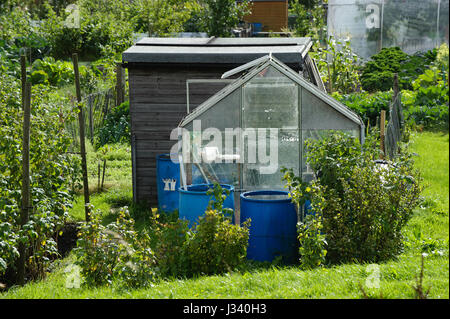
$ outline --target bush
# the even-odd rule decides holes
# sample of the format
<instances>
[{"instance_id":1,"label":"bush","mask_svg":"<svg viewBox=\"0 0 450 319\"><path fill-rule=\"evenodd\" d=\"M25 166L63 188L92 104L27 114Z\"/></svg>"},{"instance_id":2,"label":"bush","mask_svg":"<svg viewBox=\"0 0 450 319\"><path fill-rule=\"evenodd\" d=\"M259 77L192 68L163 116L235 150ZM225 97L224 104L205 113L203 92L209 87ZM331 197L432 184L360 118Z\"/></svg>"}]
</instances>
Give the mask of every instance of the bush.
<instances>
[{"instance_id":1,"label":"bush","mask_svg":"<svg viewBox=\"0 0 450 319\"><path fill-rule=\"evenodd\" d=\"M365 92L345 94L340 94L336 92L332 94L333 98L339 101L357 113L361 118L366 125L369 123L372 127L380 123L377 123L377 119L380 115L381 111L384 110L389 114L389 106L392 101L393 93L392 89L391 91L371 93Z\"/></svg>"},{"instance_id":2,"label":"bush","mask_svg":"<svg viewBox=\"0 0 450 319\"><path fill-rule=\"evenodd\" d=\"M192 274L216 274L234 270L245 258L247 249L249 233L248 228L250 222L246 222L243 227L231 224L229 220L224 218L223 213L217 210L207 210L204 216L200 216L198 224L195 227L186 245L186 252Z\"/></svg>"},{"instance_id":3,"label":"bush","mask_svg":"<svg viewBox=\"0 0 450 319\"><path fill-rule=\"evenodd\" d=\"M413 169L413 165L410 155L403 151L398 159L382 167L374 161L378 156L376 141L373 135L368 136L362 150L357 140L342 133L335 133L319 141L307 140L308 162L318 179L310 185L308 195L311 200L311 207L318 226L316 232L323 233L326 240L321 242L319 237L311 247L305 246L305 239L301 237L301 247L308 248L301 256L310 255L319 260L326 248L326 261L331 264L347 262L380 262L397 256L402 250L402 229L411 217L413 210L418 204L421 189L417 172ZM288 180L288 186L295 189L299 188L299 183L294 184ZM293 199L299 202L299 196Z\"/></svg>"},{"instance_id":4,"label":"bush","mask_svg":"<svg viewBox=\"0 0 450 319\"><path fill-rule=\"evenodd\" d=\"M250 220L246 222L241 226L232 224L230 216L224 210L222 205L226 195L220 185L216 184L210 193L213 197L204 215L199 217L199 221L192 229L188 230L188 223L182 220L170 221L160 225L157 238L158 243L155 252L158 257L158 267L165 275L180 276L191 276L201 274L218 274L232 270L239 266L245 258L248 241Z\"/></svg>"},{"instance_id":5,"label":"bush","mask_svg":"<svg viewBox=\"0 0 450 319\"><path fill-rule=\"evenodd\" d=\"M50 48L50 54L57 59L70 59L73 53L78 53L81 59L88 60L95 60L103 55L104 46L110 46L117 52L124 50L132 44L133 28L132 21L119 16L114 12L107 9L113 5L112 3L96 3L93 1L85 0L78 3L80 18L80 23L79 27L69 27L65 25L66 14L63 10L59 15L51 6L46 5L47 15L38 31L47 38Z\"/></svg>"},{"instance_id":6,"label":"bush","mask_svg":"<svg viewBox=\"0 0 450 319\"><path fill-rule=\"evenodd\" d=\"M97 148L107 144L122 143L131 143L130 115L129 106L129 101L126 101L120 105L116 107L112 108L111 112L106 115L103 125L100 128L97 134Z\"/></svg>"},{"instance_id":7,"label":"bush","mask_svg":"<svg viewBox=\"0 0 450 319\"><path fill-rule=\"evenodd\" d=\"M120 210L116 221L105 226L101 225L101 211L91 212L90 221L82 226L76 248L74 250L77 257L76 263L81 269L85 284L89 286L112 285L114 280L117 280L122 286L134 288L149 286L157 278L154 271L155 259L153 253L150 247L150 236L145 232L138 234L134 229L134 221L129 215L129 213L126 206Z\"/></svg>"},{"instance_id":8,"label":"bush","mask_svg":"<svg viewBox=\"0 0 450 319\"><path fill-rule=\"evenodd\" d=\"M106 226L101 225L101 211L91 213L91 220L82 227L75 252L77 256L77 263L80 267L86 284L90 286L111 285L116 281L126 287L141 287L153 283L157 278L178 277L184 276L188 277L199 274L217 274L232 270L239 266L246 257L246 250L248 243L248 232L249 221L242 227L230 224L230 219L223 214L220 208L207 210L198 223L193 229L189 229L187 221L178 219L176 214L171 215L159 214L155 211L150 212L142 207L134 206L132 215L148 225L138 233L135 228L134 221L126 207L120 210L117 221ZM216 188L223 194L223 190L217 184Z\"/></svg>"},{"instance_id":9,"label":"bush","mask_svg":"<svg viewBox=\"0 0 450 319\"><path fill-rule=\"evenodd\" d=\"M425 53L418 53L414 55L409 55L405 53L398 47L393 47L389 48L384 48L378 53L372 56L370 60L366 63L362 69L361 80L362 88L368 92L385 91L392 89L394 73L398 73L399 79L399 85L400 89L412 89L411 83L417 78L417 75L423 73L428 66L436 59L437 51L433 50Z\"/></svg>"},{"instance_id":10,"label":"bush","mask_svg":"<svg viewBox=\"0 0 450 319\"><path fill-rule=\"evenodd\" d=\"M72 63L64 61L58 61L51 57L46 57L44 58L35 60L32 65L31 70L31 79L32 84L49 84L53 86L62 86L68 84L73 83L74 77L73 68Z\"/></svg>"}]
</instances>

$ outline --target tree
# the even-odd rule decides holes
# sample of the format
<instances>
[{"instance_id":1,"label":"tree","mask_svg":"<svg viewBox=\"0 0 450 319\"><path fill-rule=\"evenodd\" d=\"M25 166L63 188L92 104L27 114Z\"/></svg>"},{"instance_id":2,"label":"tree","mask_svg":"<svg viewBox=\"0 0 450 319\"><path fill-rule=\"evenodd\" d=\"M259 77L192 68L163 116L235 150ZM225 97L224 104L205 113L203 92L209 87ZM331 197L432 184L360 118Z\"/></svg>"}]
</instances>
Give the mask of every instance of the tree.
<instances>
[{"instance_id":1,"label":"tree","mask_svg":"<svg viewBox=\"0 0 450 319\"><path fill-rule=\"evenodd\" d=\"M205 30L210 36L223 37L231 36L231 29L237 25L244 15L248 14L248 1L246 0L238 3L234 0L200 0L204 4L203 16L204 18Z\"/></svg>"}]
</instances>

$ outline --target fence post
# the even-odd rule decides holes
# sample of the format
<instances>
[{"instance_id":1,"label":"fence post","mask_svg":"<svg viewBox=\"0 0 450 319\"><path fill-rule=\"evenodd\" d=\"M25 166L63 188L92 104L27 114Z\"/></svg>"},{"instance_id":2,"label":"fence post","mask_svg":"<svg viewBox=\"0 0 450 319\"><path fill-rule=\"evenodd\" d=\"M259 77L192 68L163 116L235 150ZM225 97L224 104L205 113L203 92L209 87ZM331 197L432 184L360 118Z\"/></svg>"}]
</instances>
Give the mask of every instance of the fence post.
<instances>
[{"instance_id":1,"label":"fence post","mask_svg":"<svg viewBox=\"0 0 450 319\"><path fill-rule=\"evenodd\" d=\"M124 97L125 75L124 70L122 67L121 63L117 63L116 66L116 107L124 102Z\"/></svg>"},{"instance_id":2,"label":"fence post","mask_svg":"<svg viewBox=\"0 0 450 319\"><path fill-rule=\"evenodd\" d=\"M381 111L380 120L380 148L382 152L381 158L384 159L385 157L385 119L386 111L384 110Z\"/></svg>"},{"instance_id":3,"label":"fence post","mask_svg":"<svg viewBox=\"0 0 450 319\"><path fill-rule=\"evenodd\" d=\"M93 112L93 106L92 99L88 99L89 107L89 122L90 136L91 144L94 145L94 129Z\"/></svg>"},{"instance_id":4,"label":"fence post","mask_svg":"<svg viewBox=\"0 0 450 319\"><path fill-rule=\"evenodd\" d=\"M22 106L22 110L24 110L26 94L26 76L27 78L26 69L26 56L22 54L20 58L21 68L21 76L22 94L22 102L21 100Z\"/></svg>"},{"instance_id":5,"label":"fence post","mask_svg":"<svg viewBox=\"0 0 450 319\"><path fill-rule=\"evenodd\" d=\"M88 175L87 170L86 151L85 144L85 125L84 114L83 109L81 103L81 91L79 74L78 63L78 57L76 53L72 54L73 68L74 66L75 79L76 95L79 109L79 113L78 115L79 119L80 135L80 150L82 163L83 185L84 190L85 212L85 218L87 222L91 219L89 215L90 211L89 205L90 201L89 196Z\"/></svg>"},{"instance_id":6,"label":"fence post","mask_svg":"<svg viewBox=\"0 0 450 319\"><path fill-rule=\"evenodd\" d=\"M25 91L22 95L24 99L23 108L23 129L22 152L22 176L21 199L21 205L20 224L21 228L29 221L30 197L30 134L31 100L31 83L27 81L25 84ZM18 247L19 257L17 267L17 278L18 284L24 286L25 281L26 248L24 243L20 242Z\"/></svg>"}]
</instances>

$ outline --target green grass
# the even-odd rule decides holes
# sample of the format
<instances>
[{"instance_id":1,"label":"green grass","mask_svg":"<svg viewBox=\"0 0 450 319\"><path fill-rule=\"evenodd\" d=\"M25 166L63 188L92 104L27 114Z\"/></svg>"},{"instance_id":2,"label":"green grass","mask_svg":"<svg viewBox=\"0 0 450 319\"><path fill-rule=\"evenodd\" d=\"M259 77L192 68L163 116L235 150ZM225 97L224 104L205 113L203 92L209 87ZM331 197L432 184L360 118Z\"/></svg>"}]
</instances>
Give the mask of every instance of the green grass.
<instances>
[{"instance_id":1,"label":"green grass","mask_svg":"<svg viewBox=\"0 0 450 319\"><path fill-rule=\"evenodd\" d=\"M415 294L412 286L416 284L416 279L420 271L421 254L425 251L429 254L424 260L424 273L423 284L425 288L430 288L429 298L449 298L449 251L448 247L449 229L448 203L449 187L448 177L449 165L448 155L449 137L448 133L418 133L413 136L412 150L417 153L416 164L428 186L423 193L427 200L423 208L418 208L405 229L407 238L405 252L396 259L379 265L380 281L379 288L368 288L364 285L372 273L366 264L347 264L326 268L304 271L295 266L287 267L268 266L248 267L246 271L235 272L217 276L203 276L186 280L177 279L165 280L157 283L150 289L125 290L115 286L94 288L66 288L67 273L65 271L73 262L73 256L55 262L54 269L45 280L30 283L20 288L12 288L8 292L0 294L0 298L243 298L362 298L361 284L369 298L414 298ZM112 184L108 191L92 197L93 202L98 200L98 206L113 207L119 198L126 199L131 194L126 190L122 190L122 186L127 184L122 180L114 181L115 173L111 171L110 180ZM73 213L78 212L75 206Z\"/></svg>"},{"instance_id":2,"label":"green grass","mask_svg":"<svg viewBox=\"0 0 450 319\"><path fill-rule=\"evenodd\" d=\"M108 145L104 153L101 151L95 151L90 142L86 139L88 178L90 193L90 203L96 208L107 214L122 206L128 206L132 203L131 151L130 146L125 144ZM85 220L84 203L84 198L81 190L76 197L72 208L69 213L72 219L79 221ZM106 158L106 166L103 191L99 190L98 165L100 162L100 184L101 184L103 168L103 158Z\"/></svg>"}]
</instances>

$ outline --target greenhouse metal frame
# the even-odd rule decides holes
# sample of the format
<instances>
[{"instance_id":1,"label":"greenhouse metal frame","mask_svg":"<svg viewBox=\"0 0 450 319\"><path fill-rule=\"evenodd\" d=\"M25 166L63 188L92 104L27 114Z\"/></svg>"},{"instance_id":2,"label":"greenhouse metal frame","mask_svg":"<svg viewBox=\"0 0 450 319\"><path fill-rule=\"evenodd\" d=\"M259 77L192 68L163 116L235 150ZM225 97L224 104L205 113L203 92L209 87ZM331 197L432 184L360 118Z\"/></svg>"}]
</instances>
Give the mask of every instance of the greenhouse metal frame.
<instances>
[{"instance_id":1,"label":"greenhouse metal frame","mask_svg":"<svg viewBox=\"0 0 450 319\"><path fill-rule=\"evenodd\" d=\"M181 182L182 188L189 184L215 181L234 185L237 192L259 189L283 189L280 167L293 168L296 174L301 173L304 180L314 179L312 173L308 171L304 154L304 142L308 137L319 138L324 135L322 131L349 131L363 143L364 139L364 124L359 116L347 107L322 91L270 54L227 72L223 74L222 79L241 73L240 77L207 100L183 118L178 127L190 134L184 134L179 131L178 151L181 170ZM225 132L229 129L246 128L260 129L271 128L279 130L282 137L278 137L277 152L282 154L281 163L277 163L277 171L264 177L261 173L263 165L259 162L250 164L245 161L253 154L249 153L250 143L245 147L245 136L238 130L237 139L238 147L229 148L217 157L213 157L212 162L198 161L206 148L202 140L196 137L200 131L196 131L194 120L201 120L201 127L213 127L218 132ZM225 174L214 174L221 166ZM234 179L228 180L232 174Z\"/></svg>"}]
</instances>

